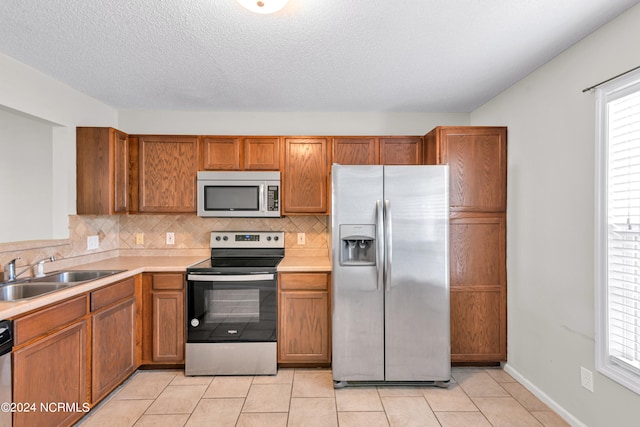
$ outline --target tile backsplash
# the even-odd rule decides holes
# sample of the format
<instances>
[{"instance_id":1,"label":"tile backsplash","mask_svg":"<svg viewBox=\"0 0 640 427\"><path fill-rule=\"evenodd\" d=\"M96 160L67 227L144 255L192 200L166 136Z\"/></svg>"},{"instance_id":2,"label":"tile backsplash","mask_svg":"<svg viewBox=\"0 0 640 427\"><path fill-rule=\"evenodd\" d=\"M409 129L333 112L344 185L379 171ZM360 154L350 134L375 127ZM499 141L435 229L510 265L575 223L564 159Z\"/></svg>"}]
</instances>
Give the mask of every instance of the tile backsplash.
<instances>
[{"instance_id":1,"label":"tile backsplash","mask_svg":"<svg viewBox=\"0 0 640 427\"><path fill-rule=\"evenodd\" d=\"M86 215L69 215L69 239L20 242L10 243L0 243L0 263L3 267L12 259L21 257L17 263L19 272L26 266L53 255L58 260L54 263L46 263L46 270L68 267L78 263L90 262L119 255L168 255L175 253L206 256L209 248L209 232L217 230L285 231L285 254L292 256L327 256L329 250L327 229L328 229L329 216L294 216L264 219L260 218L201 218L194 215L185 214L181 215L108 215L104 216ZM99 236L99 249L87 250L87 237L93 235ZM175 245L166 245L166 232L174 232ZM297 233L305 233L305 245L297 245ZM136 244L136 234L143 234L144 244Z\"/></svg>"}]
</instances>

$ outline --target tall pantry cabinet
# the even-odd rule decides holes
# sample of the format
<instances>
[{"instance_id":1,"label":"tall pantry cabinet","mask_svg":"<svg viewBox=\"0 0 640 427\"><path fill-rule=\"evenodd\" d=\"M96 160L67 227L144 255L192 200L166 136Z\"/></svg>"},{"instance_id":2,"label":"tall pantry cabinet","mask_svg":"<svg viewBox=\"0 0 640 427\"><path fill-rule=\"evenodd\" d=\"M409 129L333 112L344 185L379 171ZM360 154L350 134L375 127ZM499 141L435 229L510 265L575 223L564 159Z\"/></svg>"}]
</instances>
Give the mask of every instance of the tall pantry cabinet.
<instances>
[{"instance_id":1,"label":"tall pantry cabinet","mask_svg":"<svg viewBox=\"0 0 640 427\"><path fill-rule=\"evenodd\" d=\"M450 274L451 296L451 361L461 363L493 363L506 360L506 179L507 133L505 127L437 127L425 136L424 164L448 164L450 169Z\"/></svg>"}]
</instances>

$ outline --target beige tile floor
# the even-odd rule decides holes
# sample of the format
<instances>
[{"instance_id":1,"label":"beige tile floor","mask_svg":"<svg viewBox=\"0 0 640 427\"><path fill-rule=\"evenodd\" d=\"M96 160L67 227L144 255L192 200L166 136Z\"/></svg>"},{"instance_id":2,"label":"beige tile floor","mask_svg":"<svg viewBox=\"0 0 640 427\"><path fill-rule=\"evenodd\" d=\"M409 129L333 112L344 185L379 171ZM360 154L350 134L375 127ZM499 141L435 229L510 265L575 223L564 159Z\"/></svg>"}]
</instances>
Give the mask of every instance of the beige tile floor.
<instances>
[{"instance_id":1,"label":"beige tile floor","mask_svg":"<svg viewBox=\"0 0 640 427\"><path fill-rule=\"evenodd\" d=\"M247 376L185 377L183 371L139 371L86 416L78 425L83 427L106 426L216 426L269 427L302 426L306 427L357 426L369 427L388 426L440 426L449 427L468 426L507 427L528 426L569 426L564 420L501 369L495 368L453 368L452 381L448 389L428 387L350 387L334 390L330 369L281 369L276 376Z\"/></svg>"}]
</instances>

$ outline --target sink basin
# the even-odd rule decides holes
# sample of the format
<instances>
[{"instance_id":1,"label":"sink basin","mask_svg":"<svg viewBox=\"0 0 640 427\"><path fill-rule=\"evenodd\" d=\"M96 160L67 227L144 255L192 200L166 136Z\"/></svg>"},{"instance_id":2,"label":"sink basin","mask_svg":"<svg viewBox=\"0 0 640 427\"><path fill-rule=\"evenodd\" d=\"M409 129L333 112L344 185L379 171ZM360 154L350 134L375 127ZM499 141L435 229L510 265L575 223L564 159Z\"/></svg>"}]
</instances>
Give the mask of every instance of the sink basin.
<instances>
[{"instance_id":1,"label":"sink basin","mask_svg":"<svg viewBox=\"0 0 640 427\"><path fill-rule=\"evenodd\" d=\"M0 287L0 301L16 301L35 297L69 287L71 285L67 283L21 283L19 284L13 284Z\"/></svg>"},{"instance_id":2,"label":"sink basin","mask_svg":"<svg viewBox=\"0 0 640 427\"><path fill-rule=\"evenodd\" d=\"M98 279L119 273L126 270L67 270L51 273L45 276L36 278L22 279L17 282L11 282L0 285L0 301L15 301L27 299L39 296L85 282Z\"/></svg>"},{"instance_id":3,"label":"sink basin","mask_svg":"<svg viewBox=\"0 0 640 427\"><path fill-rule=\"evenodd\" d=\"M31 278L28 282L33 284L40 283L70 283L77 284L75 283L99 279L105 277L122 272L123 270L70 270L66 271L61 271L49 274L45 276L37 278Z\"/></svg>"}]
</instances>

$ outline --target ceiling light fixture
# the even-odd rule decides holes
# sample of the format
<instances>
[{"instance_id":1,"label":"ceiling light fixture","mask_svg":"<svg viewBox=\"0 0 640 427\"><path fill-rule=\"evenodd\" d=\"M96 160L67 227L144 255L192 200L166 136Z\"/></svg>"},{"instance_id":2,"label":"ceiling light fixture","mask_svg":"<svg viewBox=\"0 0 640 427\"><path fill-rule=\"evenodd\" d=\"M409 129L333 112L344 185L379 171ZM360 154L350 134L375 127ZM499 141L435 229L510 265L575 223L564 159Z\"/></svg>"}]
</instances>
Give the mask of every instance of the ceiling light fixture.
<instances>
[{"instance_id":1,"label":"ceiling light fixture","mask_svg":"<svg viewBox=\"0 0 640 427\"><path fill-rule=\"evenodd\" d=\"M250 11L257 13L264 14L270 14L278 11L284 7L287 4L288 0L237 0L241 5Z\"/></svg>"}]
</instances>

